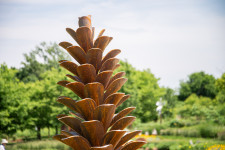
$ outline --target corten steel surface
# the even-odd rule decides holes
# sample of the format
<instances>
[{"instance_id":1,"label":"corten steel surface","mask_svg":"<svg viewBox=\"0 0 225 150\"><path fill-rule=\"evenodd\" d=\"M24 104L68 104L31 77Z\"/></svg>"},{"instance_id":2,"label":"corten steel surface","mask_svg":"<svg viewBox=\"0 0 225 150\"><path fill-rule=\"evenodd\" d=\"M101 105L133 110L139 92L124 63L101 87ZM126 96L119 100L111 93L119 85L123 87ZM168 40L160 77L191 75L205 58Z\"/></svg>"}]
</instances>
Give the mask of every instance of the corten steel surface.
<instances>
[{"instance_id":1,"label":"corten steel surface","mask_svg":"<svg viewBox=\"0 0 225 150\"><path fill-rule=\"evenodd\" d=\"M75 81L73 82L64 80L57 83L71 90L81 98L81 100L77 101L65 96L62 96L57 99L58 102L63 104L74 112L71 112L72 116L61 114L57 116L58 120L71 128L71 131L62 131L60 135L55 135L54 138L71 147L75 150L136 150L146 143L143 141L129 141L142 131L127 132L122 130L135 120L134 116L126 116L136 108L134 107L129 107L116 114L115 113L116 108L129 98L129 95L125 95L125 93L117 93L127 80L124 76L126 72L120 72L114 75L113 74L114 70L119 67L119 59L115 58L121 51L118 49L114 49L110 51L103 57L103 53L107 46L113 38L108 36L103 36L104 29L100 32L96 40L94 40L94 28L91 23L91 16L84 16L79 18L79 28L75 31L70 28L65 29L78 44L80 46L75 46L68 42L61 42L59 45L65 49L79 64L70 61L64 60L59 61L60 65L61 66L73 74L67 74L66 76Z\"/></svg>"}]
</instances>

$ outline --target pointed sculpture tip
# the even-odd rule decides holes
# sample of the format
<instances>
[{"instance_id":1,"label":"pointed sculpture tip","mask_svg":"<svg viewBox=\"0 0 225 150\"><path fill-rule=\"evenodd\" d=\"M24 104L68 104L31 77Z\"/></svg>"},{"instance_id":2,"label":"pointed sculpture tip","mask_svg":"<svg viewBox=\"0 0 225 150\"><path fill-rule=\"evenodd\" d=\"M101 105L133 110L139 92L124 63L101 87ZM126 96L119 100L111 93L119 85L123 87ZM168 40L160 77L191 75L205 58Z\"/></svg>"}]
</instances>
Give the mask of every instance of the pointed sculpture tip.
<instances>
[{"instance_id":1,"label":"pointed sculpture tip","mask_svg":"<svg viewBox=\"0 0 225 150\"><path fill-rule=\"evenodd\" d=\"M78 23L79 27L81 27L85 26L89 28L91 29L89 30L92 30L91 19L91 15L87 15L89 16L84 16L78 17Z\"/></svg>"}]
</instances>

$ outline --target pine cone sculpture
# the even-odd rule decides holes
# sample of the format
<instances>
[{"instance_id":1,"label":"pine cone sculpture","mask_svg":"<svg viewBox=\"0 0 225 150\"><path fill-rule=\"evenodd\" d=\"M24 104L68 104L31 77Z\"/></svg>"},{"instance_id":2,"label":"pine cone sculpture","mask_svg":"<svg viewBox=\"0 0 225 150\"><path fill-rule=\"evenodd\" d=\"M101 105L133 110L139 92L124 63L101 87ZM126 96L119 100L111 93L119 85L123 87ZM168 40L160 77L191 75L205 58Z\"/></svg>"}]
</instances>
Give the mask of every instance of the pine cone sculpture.
<instances>
[{"instance_id":1,"label":"pine cone sculpture","mask_svg":"<svg viewBox=\"0 0 225 150\"><path fill-rule=\"evenodd\" d=\"M70 113L74 116L62 115L57 115L58 120L71 128L71 131L62 131L60 135L55 135L54 138L71 147L75 150L136 150L146 143L143 141L128 141L140 133L142 131L135 131L126 133L123 129L132 123L136 118L132 116L126 116L136 108L134 107L129 107L116 114L115 113L116 108L129 98L129 95L125 95L124 93L117 93L127 80L124 76L126 72L120 72L114 75L113 76L113 71L121 65L118 64L119 59L115 58L121 51L118 49L114 49L110 51L103 57L103 52L112 39L112 37L107 36L103 36L104 29L100 32L96 40L94 41L94 28L91 23L91 16L84 16L79 18L79 28L75 31L70 28L65 29L77 43L80 46L74 46L68 42L61 42L59 45L68 51L68 53L81 65L78 65L73 62L65 60L59 61L61 67L62 66L74 75L65 75L76 82L65 81L67 80L59 81L58 84L70 89L82 99L77 101L65 96L61 96L56 100L71 109L75 113Z\"/></svg>"}]
</instances>

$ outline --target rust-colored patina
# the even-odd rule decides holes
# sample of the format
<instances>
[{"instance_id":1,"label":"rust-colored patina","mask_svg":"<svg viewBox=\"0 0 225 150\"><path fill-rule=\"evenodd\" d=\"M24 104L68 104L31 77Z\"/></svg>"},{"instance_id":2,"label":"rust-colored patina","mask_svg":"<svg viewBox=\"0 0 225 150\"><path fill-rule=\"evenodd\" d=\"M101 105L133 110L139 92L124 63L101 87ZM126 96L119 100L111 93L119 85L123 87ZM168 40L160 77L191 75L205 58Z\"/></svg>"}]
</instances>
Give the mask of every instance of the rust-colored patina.
<instances>
[{"instance_id":1,"label":"rust-colored patina","mask_svg":"<svg viewBox=\"0 0 225 150\"><path fill-rule=\"evenodd\" d=\"M114 49L110 51L103 57L103 53L107 46L113 38L108 36L103 36L104 28L99 34L96 40L94 40L94 33L95 29L91 23L91 15L80 17L78 22L79 27L76 31L70 28L66 28L66 30L79 46L75 46L68 42L62 42L58 44L65 49L79 64L70 61L64 60L59 61L60 66L61 66L73 74L67 74L66 76L75 81L71 82L66 80L59 81L58 84L71 90L82 99L77 101L65 96L60 96L57 101L72 110L72 116L61 114L57 116L58 120L68 126L72 131L62 131L60 135L55 135L54 138L76 150L136 150L146 143L143 141L129 141L142 131L137 131L129 132L122 130L131 124L136 118L132 116L125 116L133 111L136 107L129 107L115 114L116 108L129 98L130 96L123 93L117 93L127 80L124 76L126 72L120 72L114 75L113 76L113 71L119 67L119 59L115 58L122 50Z\"/></svg>"}]
</instances>

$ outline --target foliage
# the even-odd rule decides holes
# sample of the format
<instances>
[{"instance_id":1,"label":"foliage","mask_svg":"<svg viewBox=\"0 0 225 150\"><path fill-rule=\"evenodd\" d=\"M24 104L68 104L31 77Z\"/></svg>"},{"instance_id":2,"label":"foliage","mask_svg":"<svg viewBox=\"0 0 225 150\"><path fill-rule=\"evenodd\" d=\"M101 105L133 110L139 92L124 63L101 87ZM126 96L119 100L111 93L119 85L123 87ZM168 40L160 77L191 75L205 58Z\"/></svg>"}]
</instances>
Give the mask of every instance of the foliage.
<instances>
[{"instance_id":1,"label":"foliage","mask_svg":"<svg viewBox=\"0 0 225 150\"><path fill-rule=\"evenodd\" d=\"M158 136L157 138L153 139L148 139L148 143L142 147L145 148L149 148L151 149L156 148L161 149L165 148L171 150L188 150L186 149L193 150L204 150L209 147L213 145L217 145L222 144L225 142L212 139L192 138L187 138L179 136L178 137L172 136ZM54 140L49 140L45 139L47 140L37 141L31 141L23 143L12 144L8 144L6 147L6 149L15 150L35 149L36 150L42 149L47 150L62 150L62 149L66 150L70 150L71 149L67 146L61 143ZM194 141L193 142L193 145L190 144L190 140Z\"/></svg>"},{"instance_id":2,"label":"foliage","mask_svg":"<svg viewBox=\"0 0 225 150\"><path fill-rule=\"evenodd\" d=\"M68 113L68 111L65 106L62 105L56 102L57 97L58 97L63 94L66 95L71 95L72 98L77 99L77 96L70 91L56 84L59 78L60 79L65 79L64 75L66 74L65 70L62 71L61 69L57 70L56 69L52 69L41 74L41 77L43 77L43 80L39 81L32 82L26 84L29 85L30 101L31 106L28 111L31 115L32 125L30 125L32 128L37 127L39 131L40 129L46 127L54 127L57 129L60 124L57 120L56 117L59 113L63 114Z\"/></svg>"},{"instance_id":3,"label":"foliage","mask_svg":"<svg viewBox=\"0 0 225 150\"><path fill-rule=\"evenodd\" d=\"M170 127L173 127L171 128L176 127L183 127L184 125L185 124L177 120L174 120L170 122Z\"/></svg>"},{"instance_id":4,"label":"foliage","mask_svg":"<svg viewBox=\"0 0 225 150\"><path fill-rule=\"evenodd\" d=\"M186 118L195 116L196 118L196 119L200 120L204 119L213 121L211 120L214 120L215 121L218 116L219 118L219 114L218 112L219 110L217 105L214 104L216 103L209 98L207 97L199 97L195 94L193 94L189 96L182 105L176 108L177 113L182 117Z\"/></svg>"},{"instance_id":5,"label":"foliage","mask_svg":"<svg viewBox=\"0 0 225 150\"><path fill-rule=\"evenodd\" d=\"M195 137L212 138L216 138L220 139L223 135L222 133L225 131L225 127L223 126L221 126L211 122L203 122L201 123L196 125L190 126L189 127L185 126L180 128L165 128L160 131L160 134L163 135L183 136L186 137ZM218 136L220 135L221 137Z\"/></svg>"},{"instance_id":6,"label":"foliage","mask_svg":"<svg viewBox=\"0 0 225 150\"><path fill-rule=\"evenodd\" d=\"M174 144L174 142L163 142L165 143L161 143L157 145L158 150L170 150L170 145Z\"/></svg>"},{"instance_id":7,"label":"foliage","mask_svg":"<svg viewBox=\"0 0 225 150\"><path fill-rule=\"evenodd\" d=\"M213 138L217 137L217 135L216 128L213 126L207 125L203 125L205 126L201 126L199 129L201 136L202 137Z\"/></svg>"},{"instance_id":8,"label":"foliage","mask_svg":"<svg viewBox=\"0 0 225 150\"><path fill-rule=\"evenodd\" d=\"M24 54L25 60L25 62L22 62L23 67L19 69L19 70L16 75L19 79L24 82L33 82L37 80L41 80L44 78L40 76L42 73L53 68L59 69L58 61L61 60L70 60L70 56L66 53L55 43L46 44L45 42L42 42L40 45L36 46L35 50L33 50L29 53L28 54Z\"/></svg>"},{"instance_id":9,"label":"foliage","mask_svg":"<svg viewBox=\"0 0 225 150\"><path fill-rule=\"evenodd\" d=\"M172 111L175 106L177 102L177 95L176 95L174 90L170 88L166 88L165 91L166 91L164 97L163 95L163 99L165 103L164 107L163 105L162 114L163 118L172 117L173 115Z\"/></svg>"},{"instance_id":10,"label":"foliage","mask_svg":"<svg viewBox=\"0 0 225 150\"><path fill-rule=\"evenodd\" d=\"M217 87L219 91L224 91L225 89L225 73L223 73L221 77L222 78L217 79L215 85L216 83L216 87Z\"/></svg>"},{"instance_id":11,"label":"foliage","mask_svg":"<svg viewBox=\"0 0 225 150\"><path fill-rule=\"evenodd\" d=\"M160 131L160 134L163 135L177 136L192 137L201 137L201 135L198 129L199 128L180 128L182 129L178 128L166 128L168 129L164 129Z\"/></svg>"},{"instance_id":12,"label":"foliage","mask_svg":"<svg viewBox=\"0 0 225 150\"><path fill-rule=\"evenodd\" d=\"M218 132L217 135L219 140L225 140L225 131L220 131L222 132Z\"/></svg>"},{"instance_id":13,"label":"foliage","mask_svg":"<svg viewBox=\"0 0 225 150\"><path fill-rule=\"evenodd\" d=\"M168 122L162 123L164 124L160 124L157 122L149 122L147 123L142 123L136 126L136 128L140 129L140 131L141 129L143 133L148 132L149 134L150 135L151 135L153 130L155 129L157 130L157 134L160 134L161 130L168 128L169 126Z\"/></svg>"},{"instance_id":14,"label":"foliage","mask_svg":"<svg viewBox=\"0 0 225 150\"><path fill-rule=\"evenodd\" d=\"M149 138L147 144L142 147L146 148L153 149L155 148L165 150L165 149L170 150L204 150L211 146L215 145L219 145L224 144L224 141L221 141L213 139L193 138L195 137L190 138L189 136L188 138L180 136L159 136L156 138Z\"/></svg>"},{"instance_id":15,"label":"foliage","mask_svg":"<svg viewBox=\"0 0 225 150\"><path fill-rule=\"evenodd\" d=\"M188 97L193 93L194 93L199 96L203 96L213 98L215 98L217 91L215 85L216 80L214 77L214 76L207 74L203 72L197 72L192 74L191 74L186 82L181 82L180 85L179 96L177 97L181 100L185 100Z\"/></svg>"},{"instance_id":16,"label":"foliage","mask_svg":"<svg viewBox=\"0 0 225 150\"><path fill-rule=\"evenodd\" d=\"M63 150L61 149L66 150L71 150L71 148L66 145L61 143L54 140L44 140L40 141L33 141L24 143L20 143L13 145L8 145L7 144L6 149L15 150L26 150L30 149L29 150L33 149L38 150L56 150L54 149Z\"/></svg>"},{"instance_id":17,"label":"foliage","mask_svg":"<svg viewBox=\"0 0 225 150\"><path fill-rule=\"evenodd\" d=\"M0 130L0 134L5 133L9 135L15 133L17 129L22 129L26 126L24 126L24 122L27 118L28 114L27 110L28 108L28 96L27 89L26 85L18 80L15 76L15 75L17 71L16 69L9 69L6 64L2 64L0 68L0 75L1 73L0 80Z\"/></svg>"},{"instance_id":18,"label":"foliage","mask_svg":"<svg viewBox=\"0 0 225 150\"><path fill-rule=\"evenodd\" d=\"M142 122L146 122L152 120L157 120L156 103L159 99L161 97L164 95L164 89L159 87L158 82L159 79L155 78L155 76L148 70L141 71L137 70L133 67L126 61L122 61L120 62L121 66L118 70L118 72L122 70L126 72L126 76L128 79L127 83L121 88L120 92L127 93L131 94L130 100L125 102L119 107L118 111L123 109L129 106L133 106L137 107L134 113L140 118Z\"/></svg>"},{"instance_id":19,"label":"foliage","mask_svg":"<svg viewBox=\"0 0 225 150\"><path fill-rule=\"evenodd\" d=\"M47 45L46 43L41 43L36 49L32 51L28 54L24 54L25 58L25 62L22 63L23 67L18 70L14 69L9 69L5 64L1 65L0 90L0 103L1 109L0 114L2 119L0 121L1 128L0 132L3 132L9 134L13 134L16 130L21 129L37 129L37 134L39 139L41 137L40 132L41 128L48 127L56 127L60 125L56 118L56 114L65 112L65 106L64 109L59 109L62 105L58 104L55 100L59 95L65 91L63 88L56 84L58 78L65 79L64 75L68 72L62 71L58 64L58 60L63 59L69 59L68 57L55 43Z\"/></svg>"},{"instance_id":20,"label":"foliage","mask_svg":"<svg viewBox=\"0 0 225 150\"><path fill-rule=\"evenodd\" d=\"M221 77L222 78L217 79L215 85L218 91L219 91L216 97L217 102L221 104L224 104L225 102L225 73L223 73Z\"/></svg>"},{"instance_id":21,"label":"foliage","mask_svg":"<svg viewBox=\"0 0 225 150\"><path fill-rule=\"evenodd\" d=\"M216 107L218 113L218 117L216 119L215 117L215 122L221 125L225 125L225 103L223 104L222 104Z\"/></svg>"}]
</instances>

